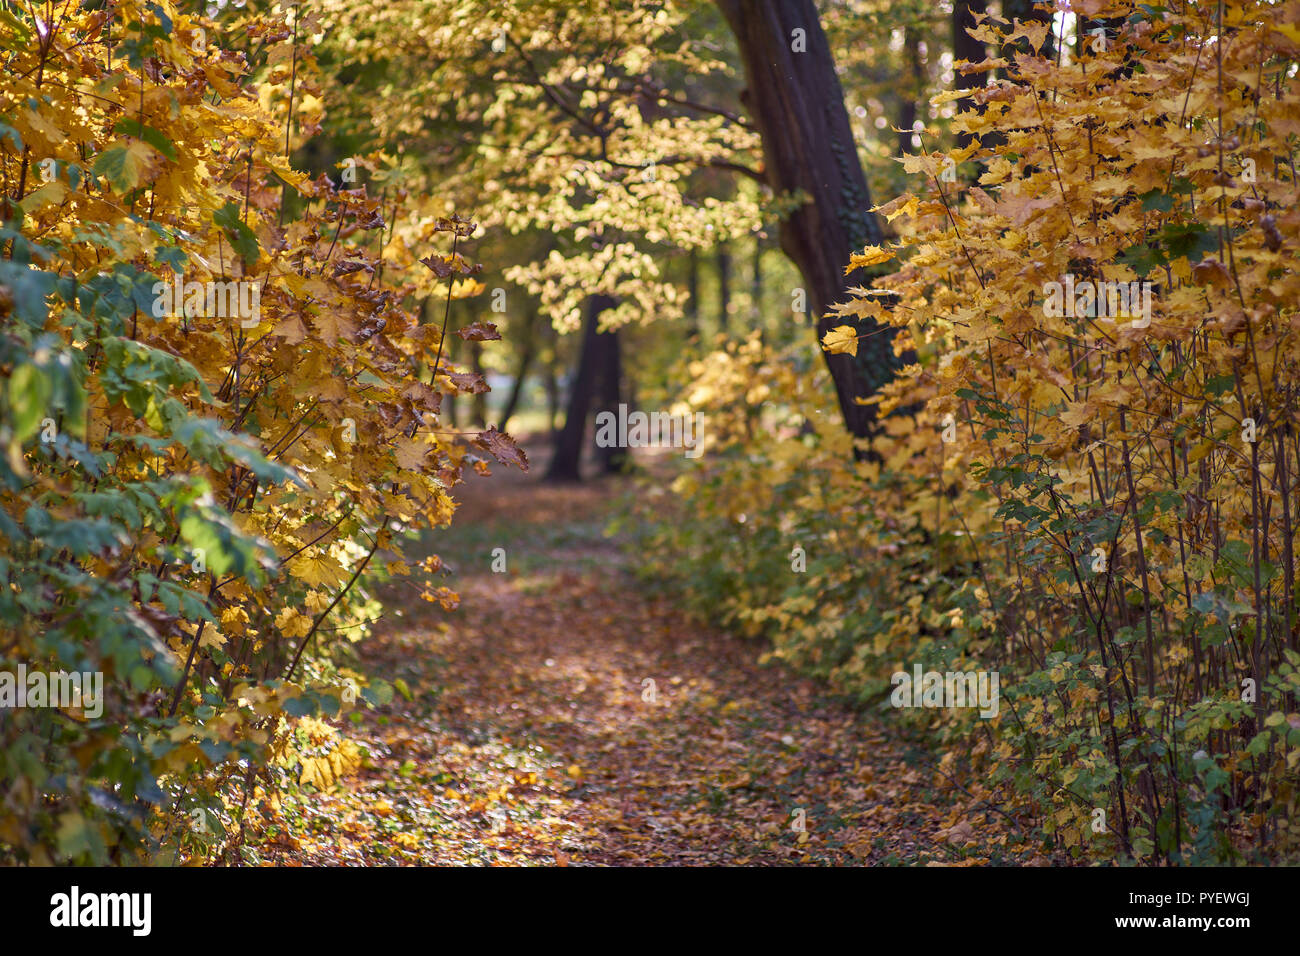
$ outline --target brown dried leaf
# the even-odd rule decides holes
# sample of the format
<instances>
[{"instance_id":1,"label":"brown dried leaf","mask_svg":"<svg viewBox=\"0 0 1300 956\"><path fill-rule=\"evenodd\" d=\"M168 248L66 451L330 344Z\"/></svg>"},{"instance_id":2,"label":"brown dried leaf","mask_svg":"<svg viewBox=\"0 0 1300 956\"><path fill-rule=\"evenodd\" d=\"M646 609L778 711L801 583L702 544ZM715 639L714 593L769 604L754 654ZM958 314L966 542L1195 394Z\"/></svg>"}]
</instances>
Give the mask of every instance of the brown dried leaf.
<instances>
[{"instance_id":1,"label":"brown dried leaf","mask_svg":"<svg viewBox=\"0 0 1300 956\"><path fill-rule=\"evenodd\" d=\"M484 393L491 390L481 374L472 372L454 372L447 375L459 391L475 394Z\"/></svg>"},{"instance_id":2,"label":"brown dried leaf","mask_svg":"<svg viewBox=\"0 0 1300 956\"><path fill-rule=\"evenodd\" d=\"M528 471L529 467L526 454L510 435L496 430L495 426L491 426L485 431L480 433L480 439L488 451L500 462L505 465L515 465L523 471Z\"/></svg>"},{"instance_id":3,"label":"brown dried leaf","mask_svg":"<svg viewBox=\"0 0 1300 956\"><path fill-rule=\"evenodd\" d=\"M483 322L475 322L467 327L457 330L456 334L466 341L500 340L502 337L493 323Z\"/></svg>"}]
</instances>

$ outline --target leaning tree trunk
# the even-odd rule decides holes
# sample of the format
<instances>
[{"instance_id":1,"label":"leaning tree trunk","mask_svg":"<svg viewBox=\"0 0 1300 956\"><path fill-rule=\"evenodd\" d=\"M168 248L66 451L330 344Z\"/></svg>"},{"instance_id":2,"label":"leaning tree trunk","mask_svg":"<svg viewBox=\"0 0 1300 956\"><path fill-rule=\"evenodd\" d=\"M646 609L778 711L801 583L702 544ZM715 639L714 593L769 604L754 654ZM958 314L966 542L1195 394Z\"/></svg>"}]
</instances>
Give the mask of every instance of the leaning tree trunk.
<instances>
[{"instance_id":1,"label":"leaning tree trunk","mask_svg":"<svg viewBox=\"0 0 1300 956\"><path fill-rule=\"evenodd\" d=\"M848 300L845 268L853 252L884 241L879 221L869 211L872 204L857 153L833 58L813 0L716 0L737 39L748 86L742 97L762 138L767 183L778 193L805 192L810 199L782 221L779 231L781 246L802 274L819 337L836 325L852 325L863 334L857 356L823 353L835 386L839 406L850 433L863 438L874 432L876 406L856 404L855 399L869 397L892 378L900 363L893 353L893 329L879 332L873 320L827 316L830 306Z\"/></svg>"},{"instance_id":2,"label":"leaning tree trunk","mask_svg":"<svg viewBox=\"0 0 1300 956\"><path fill-rule=\"evenodd\" d=\"M548 481L581 481L580 461L587 420L591 409L598 377L598 330L600 314L616 304L611 297L596 293L589 299L577 372L570 390L569 401L564 424L556 438L553 456L545 476Z\"/></svg>"}]
</instances>

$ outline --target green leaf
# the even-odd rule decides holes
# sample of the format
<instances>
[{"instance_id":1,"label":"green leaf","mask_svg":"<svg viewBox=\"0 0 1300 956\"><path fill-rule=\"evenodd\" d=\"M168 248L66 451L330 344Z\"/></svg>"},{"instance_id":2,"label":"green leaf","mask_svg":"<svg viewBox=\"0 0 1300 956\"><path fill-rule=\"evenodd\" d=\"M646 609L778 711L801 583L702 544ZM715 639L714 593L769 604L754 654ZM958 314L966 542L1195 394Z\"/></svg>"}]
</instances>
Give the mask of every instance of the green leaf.
<instances>
[{"instance_id":1,"label":"green leaf","mask_svg":"<svg viewBox=\"0 0 1300 956\"><path fill-rule=\"evenodd\" d=\"M114 190L121 194L128 193L142 183L146 167L146 152L139 143L118 143L109 147L96 158L93 167L95 173L108 179Z\"/></svg>"},{"instance_id":2,"label":"green leaf","mask_svg":"<svg viewBox=\"0 0 1300 956\"><path fill-rule=\"evenodd\" d=\"M1205 592L1197 595L1193 600L1192 605L1194 610L1207 615L1212 614L1224 625L1230 624L1234 618L1254 613L1250 606L1232 600L1221 594L1210 592Z\"/></svg>"},{"instance_id":3,"label":"green leaf","mask_svg":"<svg viewBox=\"0 0 1300 956\"><path fill-rule=\"evenodd\" d=\"M3 141L7 139L12 143L12 148L17 152L21 152L23 148L23 144L21 136L18 130L7 124L0 122L0 145L3 145Z\"/></svg>"},{"instance_id":4,"label":"green leaf","mask_svg":"<svg viewBox=\"0 0 1300 956\"><path fill-rule=\"evenodd\" d=\"M231 200L213 214L213 222L224 230L228 238L245 263L250 266L256 262L261 253L254 233L241 218L238 204Z\"/></svg>"},{"instance_id":5,"label":"green leaf","mask_svg":"<svg viewBox=\"0 0 1300 956\"><path fill-rule=\"evenodd\" d=\"M8 397L13 429L17 438L21 442L32 436L39 428L46 411L51 392L51 383L38 367L29 363L24 363L15 369L8 384Z\"/></svg>"},{"instance_id":6,"label":"green leaf","mask_svg":"<svg viewBox=\"0 0 1300 956\"><path fill-rule=\"evenodd\" d=\"M409 701L411 698L409 690L399 678L391 685L381 680L375 679L371 680L361 692L361 697L374 706L384 706L392 701L394 686L402 685L398 687Z\"/></svg>"},{"instance_id":7,"label":"green leaf","mask_svg":"<svg viewBox=\"0 0 1300 956\"><path fill-rule=\"evenodd\" d=\"M1138 277L1144 277L1157 267L1167 263L1161 249L1143 244L1137 244L1122 251L1116 260L1130 267Z\"/></svg>"},{"instance_id":8,"label":"green leaf","mask_svg":"<svg viewBox=\"0 0 1300 956\"><path fill-rule=\"evenodd\" d=\"M1173 259L1185 257L1192 262L1199 262L1205 254L1218 249L1219 243L1218 236L1201 223L1195 223L1184 225L1168 224L1161 231L1162 244Z\"/></svg>"},{"instance_id":9,"label":"green leaf","mask_svg":"<svg viewBox=\"0 0 1300 956\"><path fill-rule=\"evenodd\" d=\"M302 696L289 698L284 702L283 711L291 717L302 717L314 714L317 710L316 702L305 694Z\"/></svg>"},{"instance_id":10,"label":"green leaf","mask_svg":"<svg viewBox=\"0 0 1300 956\"><path fill-rule=\"evenodd\" d=\"M170 160L176 162L177 158L174 146L161 131L143 124L137 119L123 119L114 126L114 132L138 139L144 140Z\"/></svg>"},{"instance_id":11,"label":"green leaf","mask_svg":"<svg viewBox=\"0 0 1300 956\"><path fill-rule=\"evenodd\" d=\"M59 853L67 858L73 859L92 852L96 842L94 833L84 817L72 810L62 815L56 837Z\"/></svg>"},{"instance_id":12,"label":"green leaf","mask_svg":"<svg viewBox=\"0 0 1300 956\"><path fill-rule=\"evenodd\" d=\"M1155 211L1168 212L1173 208L1173 198L1158 189L1153 189L1142 195L1141 208L1145 211Z\"/></svg>"}]
</instances>

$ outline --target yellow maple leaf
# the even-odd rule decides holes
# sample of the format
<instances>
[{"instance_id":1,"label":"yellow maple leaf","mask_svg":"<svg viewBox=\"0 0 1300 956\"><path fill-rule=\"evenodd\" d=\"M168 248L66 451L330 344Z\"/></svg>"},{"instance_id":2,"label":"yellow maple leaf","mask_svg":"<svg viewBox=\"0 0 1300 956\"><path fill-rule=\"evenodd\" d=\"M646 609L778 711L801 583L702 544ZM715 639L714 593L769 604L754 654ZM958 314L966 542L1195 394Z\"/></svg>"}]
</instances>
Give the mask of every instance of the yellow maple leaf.
<instances>
[{"instance_id":1,"label":"yellow maple leaf","mask_svg":"<svg viewBox=\"0 0 1300 956\"><path fill-rule=\"evenodd\" d=\"M858 334L851 326L843 325L832 329L823 336L822 343L825 350L833 354L845 353L856 356L858 345Z\"/></svg>"},{"instance_id":2,"label":"yellow maple leaf","mask_svg":"<svg viewBox=\"0 0 1300 956\"><path fill-rule=\"evenodd\" d=\"M458 300L477 296L486 291L486 284L472 278L467 278L453 282L450 298Z\"/></svg>"},{"instance_id":3,"label":"yellow maple leaf","mask_svg":"<svg viewBox=\"0 0 1300 956\"><path fill-rule=\"evenodd\" d=\"M855 269L888 261L895 258L895 252L873 245L865 248L862 253L851 256L849 265L845 267L845 275Z\"/></svg>"},{"instance_id":4,"label":"yellow maple leaf","mask_svg":"<svg viewBox=\"0 0 1300 956\"><path fill-rule=\"evenodd\" d=\"M318 590L310 590L304 598L305 603L310 610L315 613L323 612L329 605L331 599L330 595Z\"/></svg>"},{"instance_id":5,"label":"yellow maple leaf","mask_svg":"<svg viewBox=\"0 0 1300 956\"><path fill-rule=\"evenodd\" d=\"M117 192L125 194L151 178L159 155L150 145L140 140L128 139L116 143L103 151L96 159L93 168L96 173L105 177Z\"/></svg>"},{"instance_id":6,"label":"yellow maple leaf","mask_svg":"<svg viewBox=\"0 0 1300 956\"><path fill-rule=\"evenodd\" d=\"M886 220L891 223L897 218L903 216L914 217L919 205L919 200L914 196L909 196L906 202L885 213Z\"/></svg>"},{"instance_id":7,"label":"yellow maple leaf","mask_svg":"<svg viewBox=\"0 0 1300 956\"><path fill-rule=\"evenodd\" d=\"M1275 23L1270 25L1270 28L1286 36L1294 42L1300 43L1300 25L1289 23Z\"/></svg>"},{"instance_id":8,"label":"yellow maple leaf","mask_svg":"<svg viewBox=\"0 0 1300 956\"><path fill-rule=\"evenodd\" d=\"M1069 427L1076 427L1096 421L1097 415L1096 407L1086 402L1081 403L1070 403L1068 408L1056 417L1062 425Z\"/></svg>"},{"instance_id":9,"label":"yellow maple leaf","mask_svg":"<svg viewBox=\"0 0 1300 956\"><path fill-rule=\"evenodd\" d=\"M223 610L221 614L222 627L231 634L241 636L246 633L249 616L245 608L238 606L232 606Z\"/></svg>"},{"instance_id":10,"label":"yellow maple leaf","mask_svg":"<svg viewBox=\"0 0 1300 956\"><path fill-rule=\"evenodd\" d=\"M276 626L283 634L289 637L303 637L310 631L312 622L310 618L304 615L296 609L291 607L285 607L276 618Z\"/></svg>"},{"instance_id":11,"label":"yellow maple leaf","mask_svg":"<svg viewBox=\"0 0 1300 956\"><path fill-rule=\"evenodd\" d=\"M327 555L302 554L288 564L289 572L295 577L314 587L322 585L333 587L342 583L344 579L343 569L336 561Z\"/></svg>"},{"instance_id":12,"label":"yellow maple leaf","mask_svg":"<svg viewBox=\"0 0 1300 956\"><path fill-rule=\"evenodd\" d=\"M424 467L424 461L430 446L421 437L404 441L396 446L394 457L399 467L408 471L422 471Z\"/></svg>"}]
</instances>

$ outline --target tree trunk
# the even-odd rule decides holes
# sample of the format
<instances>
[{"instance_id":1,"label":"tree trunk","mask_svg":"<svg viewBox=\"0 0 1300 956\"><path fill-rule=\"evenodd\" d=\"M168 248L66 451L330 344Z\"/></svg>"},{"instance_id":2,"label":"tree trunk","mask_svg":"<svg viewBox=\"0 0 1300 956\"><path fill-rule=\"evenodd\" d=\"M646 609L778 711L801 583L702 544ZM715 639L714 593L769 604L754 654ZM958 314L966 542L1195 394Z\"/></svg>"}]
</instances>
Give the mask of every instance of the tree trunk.
<instances>
[{"instance_id":1,"label":"tree trunk","mask_svg":"<svg viewBox=\"0 0 1300 956\"><path fill-rule=\"evenodd\" d=\"M600 313L614 306L614 299L602 294L596 294L589 299L583 333L583 339L576 373L571 387L565 421L556 438L553 456L545 476L547 481L581 481L581 455L588 416L590 412L597 382L598 330Z\"/></svg>"},{"instance_id":2,"label":"tree trunk","mask_svg":"<svg viewBox=\"0 0 1300 956\"><path fill-rule=\"evenodd\" d=\"M536 324L538 313L535 309L529 315L524 328L525 340L522 344L522 351L515 379L505 406L502 411L497 426L497 430L504 432L518 405L527 376L537 352Z\"/></svg>"},{"instance_id":3,"label":"tree trunk","mask_svg":"<svg viewBox=\"0 0 1300 956\"><path fill-rule=\"evenodd\" d=\"M898 123L898 149L900 155L907 155L914 149L912 142L918 110L918 102L923 93L925 76L919 49L919 32L915 26L910 25L905 28L904 37L904 59L908 66L910 74L908 81L901 86L903 90Z\"/></svg>"},{"instance_id":4,"label":"tree trunk","mask_svg":"<svg viewBox=\"0 0 1300 956\"><path fill-rule=\"evenodd\" d=\"M481 429L485 429L487 425L487 392L476 392L471 396L472 424ZM469 342L470 352L470 365L473 372L485 378L485 371L482 362L482 343L478 341Z\"/></svg>"},{"instance_id":5,"label":"tree trunk","mask_svg":"<svg viewBox=\"0 0 1300 956\"><path fill-rule=\"evenodd\" d=\"M1076 21L1075 58L1082 60L1087 56L1096 56L1116 42L1125 22L1123 17L1109 18L1089 18L1080 16ZM1114 82L1131 76L1136 66L1131 49L1119 68L1106 71L1105 76L1109 81ZM1097 31L1102 31L1105 36L1097 37Z\"/></svg>"},{"instance_id":6,"label":"tree trunk","mask_svg":"<svg viewBox=\"0 0 1300 956\"><path fill-rule=\"evenodd\" d=\"M718 327L719 331L725 334L729 333L730 289L731 267L731 257L728 244L724 242L718 245L716 253L716 260L719 283L719 314Z\"/></svg>"},{"instance_id":7,"label":"tree trunk","mask_svg":"<svg viewBox=\"0 0 1300 956\"><path fill-rule=\"evenodd\" d=\"M561 399L560 371L562 367L560 353L560 337L549 318L542 329L544 336L543 346L546 351L543 382L547 403L547 430L553 446L558 437L558 422Z\"/></svg>"},{"instance_id":8,"label":"tree trunk","mask_svg":"<svg viewBox=\"0 0 1300 956\"><path fill-rule=\"evenodd\" d=\"M598 333L596 340L596 366L599 379L597 393L597 412L607 411L617 416L619 403L624 399L622 384L621 351L621 337L618 329ZM596 446L595 457L603 472L608 474L622 472L627 465L628 453L625 448L615 446L603 447Z\"/></svg>"},{"instance_id":9,"label":"tree trunk","mask_svg":"<svg viewBox=\"0 0 1300 956\"><path fill-rule=\"evenodd\" d=\"M699 316L699 258L697 250L691 249L688 254L687 281L688 300L685 311L688 324L688 335L693 339L698 339L700 335Z\"/></svg>"},{"instance_id":10,"label":"tree trunk","mask_svg":"<svg viewBox=\"0 0 1300 956\"><path fill-rule=\"evenodd\" d=\"M966 30L979 26L974 15L985 13L987 0L955 0L952 15L952 45L954 61L981 62L987 57L984 42L974 39ZM972 89L986 84L985 73L966 74L956 71L954 85L957 90ZM967 148L974 138L970 132L958 132L957 145L960 149ZM959 110L975 109L975 105L968 100L957 101Z\"/></svg>"},{"instance_id":11,"label":"tree trunk","mask_svg":"<svg viewBox=\"0 0 1300 956\"><path fill-rule=\"evenodd\" d=\"M805 192L811 200L791 213L779 226L781 246L802 274L819 337L837 325L853 325L862 335L857 356L822 352L835 385L839 407L850 433L864 438L874 432L875 406L858 405L853 399L869 397L892 378L900 363L893 353L892 330L877 333L874 321L826 316L831 305L847 300L848 277L843 273L852 252L884 240L878 220L868 211L872 204L857 153L832 55L812 0L716 0L737 38L748 86L742 97L762 138L766 181L777 193Z\"/></svg>"},{"instance_id":12,"label":"tree trunk","mask_svg":"<svg viewBox=\"0 0 1300 956\"><path fill-rule=\"evenodd\" d=\"M442 413L445 414L447 424L454 430L460 426L460 396L453 390L444 396L441 408ZM446 349L440 366L444 368L453 364L453 356L455 352L455 337L449 334L446 340Z\"/></svg>"},{"instance_id":13,"label":"tree trunk","mask_svg":"<svg viewBox=\"0 0 1300 956\"><path fill-rule=\"evenodd\" d=\"M1017 21L1021 23L1042 23L1048 27L1040 48L1035 51L1027 38L1020 38L1013 44L1006 44L994 53L1008 61L1008 65L997 70L995 74L998 78L1015 82L1020 79L1019 71L1015 64L1015 54L1028 54L1036 52L1049 59L1055 58L1058 52L1052 27L1052 15L1050 11L1036 6L1035 0L1002 0L1002 19L1010 23ZM1007 140L1004 132L989 132L981 137L983 148L996 152L1006 145ZM1029 176L1038 169L1034 166L1027 165L1022 168L1021 176Z\"/></svg>"},{"instance_id":14,"label":"tree trunk","mask_svg":"<svg viewBox=\"0 0 1300 956\"><path fill-rule=\"evenodd\" d=\"M544 383L547 399L547 429L551 433L553 444L556 439L556 424L559 412L560 396L560 390L556 368L558 361L558 355L553 350L546 364Z\"/></svg>"},{"instance_id":15,"label":"tree trunk","mask_svg":"<svg viewBox=\"0 0 1300 956\"><path fill-rule=\"evenodd\" d=\"M1056 47L1054 34L1050 27L1052 16L1050 10L1038 7L1035 0L1004 0L1002 7L1002 18L1009 22L1018 20L1024 23L1032 22L1048 24L1049 28L1044 38L1043 45L1037 52L1049 59L1056 58ZM1026 53L1030 52L1030 43L1022 38L1014 46L1000 50L1000 55L1010 59L1015 51ZM1000 76L1013 79L1018 75L1013 65L998 72Z\"/></svg>"}]
</instances>

